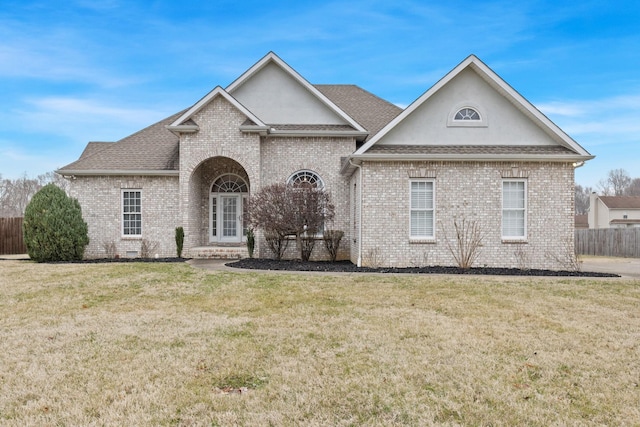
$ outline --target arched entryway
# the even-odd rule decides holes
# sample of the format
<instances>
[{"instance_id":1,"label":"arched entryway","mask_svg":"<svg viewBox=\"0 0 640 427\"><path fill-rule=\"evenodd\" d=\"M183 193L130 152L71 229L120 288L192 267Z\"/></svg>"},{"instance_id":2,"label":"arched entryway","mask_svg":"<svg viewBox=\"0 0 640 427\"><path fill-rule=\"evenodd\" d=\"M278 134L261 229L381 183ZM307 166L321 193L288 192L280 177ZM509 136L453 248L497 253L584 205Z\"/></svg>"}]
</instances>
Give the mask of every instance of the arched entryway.
<instances>
[{"instance_id":1,"label":"arched entryway","mask_svg":"<svg viewBox=\"0 0 640 427\"><path fill-rule=\"evenodd\" d=\"M238 243L244 241L246 234L246 211L249 188L248 184L242 176L232 173L224 173L216 178L212 184L209 197L209 243Z\"/></svg>"}]
</instances>

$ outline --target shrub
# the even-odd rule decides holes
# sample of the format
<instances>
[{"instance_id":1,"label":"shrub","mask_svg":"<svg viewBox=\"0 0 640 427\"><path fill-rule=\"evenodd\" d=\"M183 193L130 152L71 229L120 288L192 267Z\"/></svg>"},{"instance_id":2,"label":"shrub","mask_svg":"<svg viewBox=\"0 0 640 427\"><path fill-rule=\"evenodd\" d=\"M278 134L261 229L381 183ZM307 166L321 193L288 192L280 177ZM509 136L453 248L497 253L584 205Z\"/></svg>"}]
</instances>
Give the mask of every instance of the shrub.
<instances>
[{"instance_id":1,"label":"shrub","mask_svg":"<svg viewBox=\"0 0 640 427\"><path fill-rule=\"evenodd\" d=\"M340 230L326 230L323 235L324 244L330 256L330 260L333 262L336 260L340 242L344 235L344 232Z\"/></svg>"},{"instance_id":2,"label":"shrub","mask_svg":"<svg viewBox=\"0 0 640 427\"><path fill-rule=\"evenodd\" d=\"M184 231L183 227L177 227L175 230L175 237L177 253L177 257L180 258L182 257L183 246L184 242Z\"/></svg>"},{"instance_id":3,"label":"shrub","mask_svg":"<svg viewBox=\"0 0 640 427\"><path fill-rule=\"evenodd\" d=\"M83 256L85 248L89 242L87 225L82 216L80 204L76 199L68 197L63 190L53 184L48 184L41 189L33 196L25 211L23 226L24 241L30 258L38 262L67 261L80 260Z\"/></svg>"},{"instance_id":4,"label":"shrub","mask_svg":"<svg viewBox=\"0 0 640 427\"><path fill-rule=\"evenodd\" d=\"M247 249L248 250L249 258L253 258L254 251L255 247L255 236L254 232L252 228L247 229L246 239Z\"/></svg>"}]
</instances>

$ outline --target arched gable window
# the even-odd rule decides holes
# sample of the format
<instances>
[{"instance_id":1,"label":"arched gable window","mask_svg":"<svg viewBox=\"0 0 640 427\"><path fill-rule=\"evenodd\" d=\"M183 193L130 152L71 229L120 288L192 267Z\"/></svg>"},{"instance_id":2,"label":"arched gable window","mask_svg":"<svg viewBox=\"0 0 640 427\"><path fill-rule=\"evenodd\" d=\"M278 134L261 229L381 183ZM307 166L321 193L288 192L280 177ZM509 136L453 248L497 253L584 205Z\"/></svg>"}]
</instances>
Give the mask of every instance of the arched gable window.
<instances>
[{"instance_id":1,"label":"arched gable window","mask_svg":"<svg viewBox=\"0 0 640 427\"><path fill-rule=\"evenodd\" d=\"M295 187L314 187L320 189L324 189L324 183L318 174L312 171L308 170L300 170L291 175L287 180L287 184L292 185Z\"/></svg>"},{"instance_id":2,"label":"arched gable window","mask_svg":"<svg viewBox=\"0 0 640 427\"><path fill-rule=\"evenodd\" d=\"M479 113L475 110L475 109L466 107L461 109L455 114L454 119L455 120L481 120Z\"/></svg>"},{"instance_id":3,"label":"arched gable window","mask_svg":"<svg viewBox=\"0 0 640 427\"><path fill-rule=\"evenodd\" d=\"M447 127L487 127L488 125L486 113L478 106L472 103L464 102L456 105L450 111L447 123Z\"/></svg>"}]
</instances>

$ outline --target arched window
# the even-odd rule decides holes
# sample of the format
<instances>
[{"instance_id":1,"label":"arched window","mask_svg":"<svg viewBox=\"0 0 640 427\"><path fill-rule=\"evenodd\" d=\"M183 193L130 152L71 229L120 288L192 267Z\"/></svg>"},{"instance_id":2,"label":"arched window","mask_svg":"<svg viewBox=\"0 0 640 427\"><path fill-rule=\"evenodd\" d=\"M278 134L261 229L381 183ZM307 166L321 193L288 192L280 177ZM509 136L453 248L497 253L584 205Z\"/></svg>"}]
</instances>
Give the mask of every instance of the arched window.
<instances>
[{"instance_id":1,"label":"arched window","mask_svg":"<svg viewBox=\"0 0 640 427\"><path fill-rule=\"evenodd\" d=\"M292 185L295 187L314 187L320 189L324 189L324 183L318 174L312 171L308 170L303 170L295 172L293 175L291 175L287 181L287 184Z\"/></svg>"},{"instance_id":2,"label":"arched window","mask_svg":"<svg viewBox=\"0 0 640 427\"><path fill-rule=\"evenodd\" d=\"M487 115L486 112L479 106L472 102L464 101L454 106L450 111L447 121L447 127L488 127Z\"/></svg>"},{"instance_id":3,"label":"arched window","mask_svg":"<svg viewBox=\"0 0 640 427\"><path fill-rule=\"evenodd\" d=\"M454 115L454 120L481 120L479 113L475 110L475 109L466 107L461 109Z\"/></svg>"},{"instance_id":4,"label":"arched window","mask_svg":"<svg viewBox=\"0 0 640 427\"><path fill-rule=\"evenodd\" d=\"M230 174L226 174L219 177L212 186L211 191L213 193L248 193L248 187L245 181L239 176Z\"/></svg>"}]
</instances>

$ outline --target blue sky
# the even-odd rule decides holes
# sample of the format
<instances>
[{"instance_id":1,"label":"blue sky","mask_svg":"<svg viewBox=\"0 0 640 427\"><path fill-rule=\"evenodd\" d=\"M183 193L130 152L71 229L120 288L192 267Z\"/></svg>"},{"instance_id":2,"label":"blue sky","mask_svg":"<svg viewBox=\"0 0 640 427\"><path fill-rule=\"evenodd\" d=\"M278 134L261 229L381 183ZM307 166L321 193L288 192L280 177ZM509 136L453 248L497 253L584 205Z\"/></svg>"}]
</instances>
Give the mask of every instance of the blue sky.
<instances>
[{"instance_id":1,"label":"blue sky","mask_svg":"<svg viewBox=\"0 0 640 427\"><path fill-rule=\"evenodd\" d=\"M640 3L634 0L536 1L396 1L304 2L203 1L65 0L23 1L3 0L0 17L0 174L5 178L43 174L76 160L88 141L115 141L195 103L217 85L226 86L268 52L272 50L312 83L353 83L401 106L408 105L472 52L597 158L575 172L578 184L594 186L612 169L625 168L632 177L640 177Z\"/></svg>"}]
</instances>

